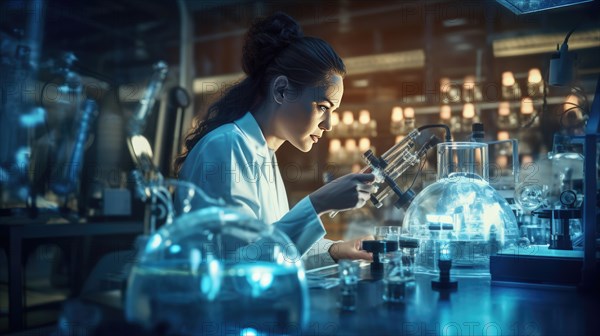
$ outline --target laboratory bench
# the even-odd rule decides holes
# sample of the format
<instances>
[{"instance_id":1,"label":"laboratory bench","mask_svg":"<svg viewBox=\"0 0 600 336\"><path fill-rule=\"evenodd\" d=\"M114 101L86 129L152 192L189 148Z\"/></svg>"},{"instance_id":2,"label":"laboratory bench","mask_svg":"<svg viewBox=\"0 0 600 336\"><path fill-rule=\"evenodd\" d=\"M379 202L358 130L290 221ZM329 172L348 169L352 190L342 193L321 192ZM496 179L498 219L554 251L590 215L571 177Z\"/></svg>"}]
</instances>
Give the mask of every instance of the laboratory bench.
<instances>
[{"instance_id":1,"label":"laboratory bench","mask_svg":"<svg viewBox=\"0 0 600 336\"><path fill-rule=\"evenodd\" d=\"M600 302L597 295L580 293L573 287L566 287L492 282L490 277L461 277L455 278L458 282L457 289L432 290L431 282L438 276L425 274L417 274L414 286L407 286L403 303L388 303L383 300L383 280L368 279L369 269L362 267L363 280L359 282L356 311L341 311L338 306L339 289L311 289L311 317L310 328L321 329L319 334L347 334L364 335L368 334L413 335L584 335L597 334L600 329Z\"/></svg>"},{"instance_id":2,"label":"laboratory bench","mask_svg":"<svg viewBox=\"0 0 600 336\"><path fill-rule=\"evenodd\" d=\"M339 286L315 286L309 289L310 309L309 321L305 329L291 328L289 333L300 335L559 335L597 335L600 330L600 302L597 294L579 292L575 287L500 283L492 282L490 277L457 277L458 287L453 290L433 290L430 282L438 276L425 274L416 274L414 286L407 286L403 303L389 303L382 300L383 280L371 276L369 265L364 262L361 266L361 279L358 284L355 311L341 310L338 305L340 295ZM102 329L123 328L122 297L118 290L86 296L83 301L87 304L95 306L103 311ZM337 266L328 269L320 270L318 276L313 272L308 272L309 283L316 284L316 277L322 277L321 285L337 278ZM222 329L208 324L201 334L210 335L231 335L231 329Z\"/></svg>"}]
</instances>

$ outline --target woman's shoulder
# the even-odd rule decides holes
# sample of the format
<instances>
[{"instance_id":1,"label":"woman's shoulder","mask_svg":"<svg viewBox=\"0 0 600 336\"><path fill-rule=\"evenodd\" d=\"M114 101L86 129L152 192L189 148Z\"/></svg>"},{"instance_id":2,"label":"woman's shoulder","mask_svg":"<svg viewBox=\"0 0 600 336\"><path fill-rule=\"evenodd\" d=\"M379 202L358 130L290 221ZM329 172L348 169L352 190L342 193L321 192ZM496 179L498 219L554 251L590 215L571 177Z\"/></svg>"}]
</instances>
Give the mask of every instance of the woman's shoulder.
<instances>
[{"instance_id":1,"label":"woman's shoulder","mask_svg":"<svg viewBox=\"0 0 600 336\"><path fill-rule=\"evenodd\" d=\"M233 123L227 123L216 128L205 135L199 142L200 146L214 145L218 145L229 146L240 143L245 143L245 136L241 130Z\"/></svg>"}]
</instances>

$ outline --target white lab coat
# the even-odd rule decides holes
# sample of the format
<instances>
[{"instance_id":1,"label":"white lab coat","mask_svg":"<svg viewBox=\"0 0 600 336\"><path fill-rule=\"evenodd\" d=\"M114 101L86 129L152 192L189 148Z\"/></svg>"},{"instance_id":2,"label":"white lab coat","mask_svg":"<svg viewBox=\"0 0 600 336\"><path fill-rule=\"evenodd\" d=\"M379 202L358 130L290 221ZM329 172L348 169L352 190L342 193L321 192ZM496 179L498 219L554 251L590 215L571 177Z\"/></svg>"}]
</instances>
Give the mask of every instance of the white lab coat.
<instances>
[{"instance_id":1,"label":"white lab coat","mask_svg":"<svg viewBox=\"0 0 600 336\"><path fill-rule=\"evenodd\" d=\"M239 210L252 216L268 224L274 225L288 236L303 256L305 267L310 268L328 265L334 263L328 252L333 241L324 239L325 229L309 198L305 197L290 210L285 189L274 151L268 148L264 135L252 114L248 112L241 118L232 123L223 125L205 135L191 150L180 172L180 178L194 183L210 196L223 199L229 204L237 206ZM199 207L203 204L193 204Z\"/></svg>"}]
</instances>

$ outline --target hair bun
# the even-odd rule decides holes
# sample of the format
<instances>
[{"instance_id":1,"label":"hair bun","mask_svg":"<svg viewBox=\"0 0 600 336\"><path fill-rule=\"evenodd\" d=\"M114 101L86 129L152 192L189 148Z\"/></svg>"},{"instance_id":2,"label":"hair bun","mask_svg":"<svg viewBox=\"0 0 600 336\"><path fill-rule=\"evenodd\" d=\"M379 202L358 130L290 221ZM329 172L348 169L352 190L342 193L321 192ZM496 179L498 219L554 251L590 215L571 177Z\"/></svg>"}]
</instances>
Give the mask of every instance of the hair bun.
<instances>
[{"instance_id":1,"label":"hair bun","mask_svg":"<svg viewBox=\"0 0 600 336\"><path fill-rule=\"evenodd\" d=\"M279 12L266 18L255 21L246 34L243 49L242 67L245 73L249 76L253 76L268 66L277 55L281 51L295 41L303 37L303 33L299 24L293 18L286 14Z\"/></svg>"}]
</instances>

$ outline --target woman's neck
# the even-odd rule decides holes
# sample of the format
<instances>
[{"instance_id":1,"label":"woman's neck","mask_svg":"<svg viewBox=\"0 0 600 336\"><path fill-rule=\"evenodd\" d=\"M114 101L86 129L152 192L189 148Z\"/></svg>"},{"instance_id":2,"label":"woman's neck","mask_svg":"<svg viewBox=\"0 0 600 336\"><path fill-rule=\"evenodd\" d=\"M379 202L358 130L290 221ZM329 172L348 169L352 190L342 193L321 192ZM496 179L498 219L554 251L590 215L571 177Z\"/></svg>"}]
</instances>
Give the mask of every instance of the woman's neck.
<instances>
[{"instance_id":1,"label":"woman's neck","mask_svg":"<svg viewBox=\"0 0 600 336\"><path fill-rule=\"evenodd\" d=\"M286 140L280 138L275 135L275 107L270 104L263 104L252 113L259 126L266 140L268 147L276 151Z\"/></svg>"}]
</instances>

